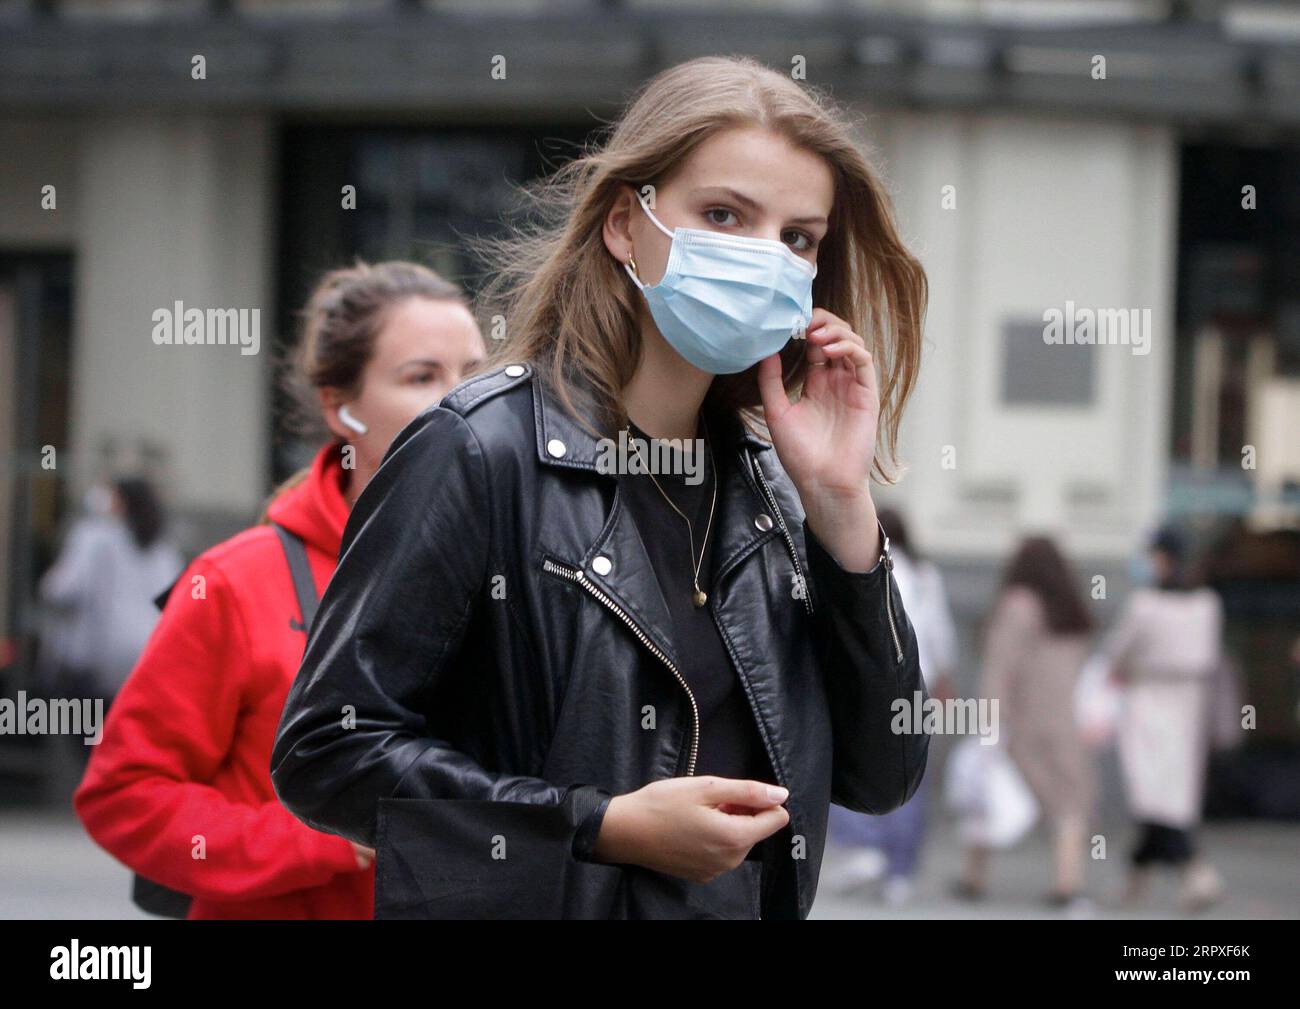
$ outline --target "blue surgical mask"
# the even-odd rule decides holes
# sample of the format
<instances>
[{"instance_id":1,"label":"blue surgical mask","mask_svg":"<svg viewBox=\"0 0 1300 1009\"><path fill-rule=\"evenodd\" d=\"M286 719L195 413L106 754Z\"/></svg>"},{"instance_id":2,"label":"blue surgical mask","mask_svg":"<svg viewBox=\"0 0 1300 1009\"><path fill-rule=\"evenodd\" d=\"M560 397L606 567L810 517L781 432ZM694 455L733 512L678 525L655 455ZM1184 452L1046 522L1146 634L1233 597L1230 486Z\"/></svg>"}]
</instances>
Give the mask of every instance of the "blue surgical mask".
<instances>
[{"instance_id":1,"label":"blue surgical mask","mask_svg":"<svg viewBox=\"0 0 1300 1009\"><path fill-rule=\"evenodd\" d=\"M665 228L638 193L639 201L652 222L672 240L664 275L656 285L643 285L627 263L623 266L647 299L651 315L663 336L680 355L696 367L712 374L740 373L783 348L790 339L804 337L812 312L812 284L817 267L794 254L784 242L721 234L707 229Z\"/></svg>"}]
</instances>

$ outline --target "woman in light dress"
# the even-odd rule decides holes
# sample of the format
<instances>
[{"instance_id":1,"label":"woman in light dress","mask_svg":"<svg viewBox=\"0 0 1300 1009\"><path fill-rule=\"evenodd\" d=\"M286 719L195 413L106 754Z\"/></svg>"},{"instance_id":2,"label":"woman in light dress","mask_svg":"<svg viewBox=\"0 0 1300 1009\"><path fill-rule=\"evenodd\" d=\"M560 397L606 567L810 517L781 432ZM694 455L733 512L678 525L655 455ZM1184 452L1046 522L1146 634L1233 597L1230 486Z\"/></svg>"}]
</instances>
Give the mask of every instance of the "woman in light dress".
<instances>
[{"instance_id":1,"label":"woman in light dress","mask_svg":"<svg viewBox=\"0 0 1300 1009\"><path fill-rule=\"evenodd\" d=\"M1198 854L1193 831L1200 819L1207 754L1206 709L1212 675L1222 659L1223 609L1218 595L1209 588L1195 587L1187 575L1184 540L1176 531L1166 529L1155 536L1150 552L1152 585L1132 592L1120 621L1102 648L1115 680L1124 687L1125 701L1116 739L1129 806L1139 826L1139 837L1131 856L1131 874L1122 899L1132 902L1145 894L1156 866L1175 866L1183 875L1181 899L1191 911L1208 905L1222 897L1223 884L1216 870Z\"/></svg>"},{"instance_id":2,"label":"woman in light dress","mask_svg":"<svg viewBox=\"0 0 1300 1009\"><path fill-rule=\"evenodd\" d=\"M1048 904L1073 910L1082 907L1086 831L1094 800L1095 778L1090 756L1075 719L1073 699L1079 673L1088 655L1093 621L1069 564L1051 539L1038 536L1025 539L1012 559L987 630L979 696L998 700L998 729L1008 753L1034 795L1052 831L1054 887L1045 895ZM983 897L991 852L985 846L967 848L963 873L956 885L956 895L972 900Z\"/></svg>"}]
</instances>

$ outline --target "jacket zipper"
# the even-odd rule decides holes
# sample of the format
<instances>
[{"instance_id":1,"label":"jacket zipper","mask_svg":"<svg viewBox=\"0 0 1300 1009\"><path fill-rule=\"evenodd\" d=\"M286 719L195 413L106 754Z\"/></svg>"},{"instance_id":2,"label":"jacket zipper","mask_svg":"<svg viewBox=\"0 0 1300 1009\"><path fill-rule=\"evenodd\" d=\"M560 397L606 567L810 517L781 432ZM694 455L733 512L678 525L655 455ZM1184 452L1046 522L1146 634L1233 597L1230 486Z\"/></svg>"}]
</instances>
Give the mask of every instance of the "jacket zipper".
<instances>
[{"instance_id":1,"label":"jacket zipper","mask_svg":"<svg viewBox=\"0 0 1300 1009\"><path fill-rule=\"evenodd\" d=\"M896 663L902 663L904 657L900 637L897 631L892 603L892 596L891 579L893 568L892 558L886 545L884 549L884 561L887 571L885 589L886 612L896 651Z\"/></svg>"},{"instance_id":2,"label":"jacket zipper","mask_svg":"<svg viewBox=\"0 0 1300 1009\"><path fill-rule=\"evenodd\" d=\"M700 739L700 718L698 705L691 689L674 663L656 646L623 609L586 577L584 571L559 564L548 558L543 558L543 571L561 576L580 585L621 620L646 647L653 654L665 664L684 690L691 706L693 730L686 773L689 777L694 774Z\"/></svg>"},{"instance_id":3,"label":"jacket zipper","mask_svg":"<svg viewBox=\"0 0 1300 1009\"><path fill-rule=\"evenodd\" d=\"M807 611L810 616L813 612L808 582L804 575L793 540L786 524L782 513L755 457L750 454L750 463L764 494L765 499L773 511L791 557L802 591L802 597Z\"/></svg>"}]
</instances>

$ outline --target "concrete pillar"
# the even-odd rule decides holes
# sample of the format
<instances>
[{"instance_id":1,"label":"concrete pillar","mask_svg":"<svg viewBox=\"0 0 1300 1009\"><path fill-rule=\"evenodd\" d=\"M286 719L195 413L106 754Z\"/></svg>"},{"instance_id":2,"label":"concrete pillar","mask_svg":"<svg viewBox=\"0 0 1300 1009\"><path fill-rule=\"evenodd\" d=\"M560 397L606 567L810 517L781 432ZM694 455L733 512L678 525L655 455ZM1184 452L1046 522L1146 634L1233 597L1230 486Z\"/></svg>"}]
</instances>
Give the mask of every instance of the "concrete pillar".
<instances>
[{"instance_id":1,"label":"concrete pillar","mask_svg":"<svg viewBox=\"0 0 1300 1009\"><path fill-rule=\"evenodd\" d=\"M266 491L272 303L271 184L275 160L271 124L262 117L131 115L89 121L82 134L77 184L78 214L72 443L83 464L105 435L127 440L150 439L164 448L171 502L183 509L249 511ZM260 353L245 356L238 346L158 346L152 341L154 311L180 302L199 309L260 309Z\"/></svg>"}]
</instances>

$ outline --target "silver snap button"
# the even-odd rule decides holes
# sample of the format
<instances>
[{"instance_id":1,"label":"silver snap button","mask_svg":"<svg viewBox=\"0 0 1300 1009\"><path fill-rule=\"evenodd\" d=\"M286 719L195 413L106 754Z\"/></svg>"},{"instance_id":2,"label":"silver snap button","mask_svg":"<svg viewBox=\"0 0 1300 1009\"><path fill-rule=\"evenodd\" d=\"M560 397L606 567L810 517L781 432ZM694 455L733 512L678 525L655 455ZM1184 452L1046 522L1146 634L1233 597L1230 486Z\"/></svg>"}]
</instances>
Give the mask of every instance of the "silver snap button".
<instances>
[{"instance_id":1,"label":"silver snap button","mask_svg":"<svg viewBox=\"0 0 1300 1009\"><path fill-rule=\"evenodd\" d=\"M551 439L547 445L547 451L552 457L559 458L563 457L566 453L567 449L564 443L558 439Z\"/></svg>"},{"instance_id":2,"label":"silver snap button","mask_svg":"<svg viewBox=\"0 0 1300 1009\"><path fill-rule=\"evenodd\" d=\"M520 365L510 365L505 368L505 373L508 377L515 378L522 376L525 372L525 368Z\"/></svg>"},{"instance_id":3,"label":"silver snap button","mask_svg":"<svg viewBox=\"0 0 1300 1009\"><path fill-rule=\"evenodd\" d=\"M773 528L773 521L770 515L761 512L754 520L755 527L761 531L768 531Z\"/></svg>"},{"instance_id":4,"label":"silver snap button","mask_svg":"<svg viewBox=\"0 0 1300 1009\"><path fill-rule=\"evenodd\" d=\"M601 576L607 576L612 570L612 562L607 556L599 555L593 559L591 566L595 573Z\"/></svg>"}]
</instances>

